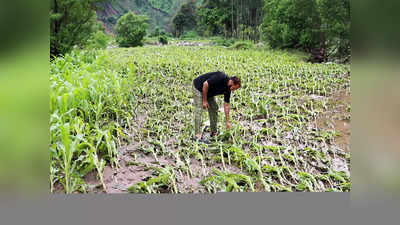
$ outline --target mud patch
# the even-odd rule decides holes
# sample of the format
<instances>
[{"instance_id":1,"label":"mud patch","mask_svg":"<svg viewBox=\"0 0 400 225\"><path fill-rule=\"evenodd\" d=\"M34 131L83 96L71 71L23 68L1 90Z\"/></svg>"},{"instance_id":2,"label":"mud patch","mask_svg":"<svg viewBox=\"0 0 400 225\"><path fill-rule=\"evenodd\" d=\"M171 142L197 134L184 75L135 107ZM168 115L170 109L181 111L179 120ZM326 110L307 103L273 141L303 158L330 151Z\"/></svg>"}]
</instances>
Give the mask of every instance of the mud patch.
<instances>
[{"instance_id":1,"label":"mud patch","mask_svg":"<svg viewBox=\"0 0 400 225\"><path fill-rule=\"evenodd\" d=\"M335 128L340 134L341 135L335 138L335 143L343 149L348 152L350 151L350 121L342 120L336 120L335 123Z\"/></svg>"},{"instance_id":2,"label":"mud patch","mask_svg":"<svg viewBox=\"0 0 400 225\"><path fill-rule=\"evenodd\" d=\"M151 177L154 171L151 167L162 168L166 166L172 166L175 161L164 156L157 156L157 160L153 155L147 155L139 151L138 150L139 144L136 144L132 146L132 145L120 148L120 152L125 152L120 158L120 167L116 169L106 166L103 173L103 178L107 188L106 193L123 193L127 192L128 188L137 183L140 182L149 177ZM136 157L135 158L131 156L131 153L135 153Z\"/></svg>"},{"instance_id":3,"label":"mud patch","mask_svg":"<svg viewBox=\"0 0 400 225\"><path fill-rule=\"evenodd\" d=\"M343 172L347 174L347 176L350 176L349 169L347 165L347 164L344 159L338 158L336 158L332 160L332 165L331 169L335 170L333 171Z\"/></svg>"},{"instance_id":4,"label":"mud patch","mask_svg":"<svg viewBox=\"0 0 400 225\"><path fill-rule=\"evenodd\" d=\"M187 193L200 193L206 191L201 187L200 183L201 179L200 177L203 176L208 173L208 169L206 173L205 168L201 166L201 165L197 160L191 159L190 165L190 169L192 172L192 176L185 174L181 173L177 173L177 185L180 192Z\"/></svg>"},{"instance_id":5,"label":"mud patch","mask_svg":"<svg viewBox=\"0 0 400 225\"><path fill-rule=\"evenodd\" d=\"M330 99L330 109L322 114L316 121L317 128L325 130L329 130L337 132L339 134L335 138L335 144L347 152L351 151L350 150L350 132L351 128L350 119L350 113L348 109L350 102L350 95L344 92L340 92L333 95Z\"/></svg>"},{"instance_id":6,"label":"mud patch","mask_svg":"<svg viewBox=\"0 0 400 225\"><path fill-rule=\"evenodd\" d=\"M94 170L90 172L84 177L85 182L88 186L88 190L86 191L93 193L99 193L104 192L103 189L103 187L99 179L98 180L97 172L98 171Z\"/></svg>"}]
</instances>

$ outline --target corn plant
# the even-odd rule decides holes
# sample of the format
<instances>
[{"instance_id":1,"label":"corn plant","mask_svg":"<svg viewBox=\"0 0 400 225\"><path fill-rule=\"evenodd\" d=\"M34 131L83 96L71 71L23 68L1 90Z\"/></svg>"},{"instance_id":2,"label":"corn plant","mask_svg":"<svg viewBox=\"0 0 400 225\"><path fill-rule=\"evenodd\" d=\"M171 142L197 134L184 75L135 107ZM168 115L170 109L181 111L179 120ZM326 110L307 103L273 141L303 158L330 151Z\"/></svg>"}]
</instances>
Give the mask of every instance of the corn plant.
<instances>
[{"instance_id":1,"label":"corn plant","mask_svg":"<svg viewBox=\"0 0 400 225\"><path fill-rule=\"evenodd\" d=\"M107 191L107 182L103 177L104 166L109 166L117 172L120 165L120 153L126 144L134 144L130 166L141 166L139 154L145 154L160 166L167 158L170 163L163 168L147 168L155 174L132 184L128 190L134 193L190 192L180 182L183 176L196 181L196 192L239 191L350 191L349 171L336 171L333 164L336 158L342 159L348 166L351 157L334 141L343 134L333 126L321 127L317 122L323 117L336 118L338 103L333 96L338 93L350 94L350 66L338 64L312 64L304 62L301 56L283 51L233 50L217 47L171 46L149 46L125 49L119 48L94 51L74 51L50 62L50 186L52 192L60 191L68 193L89 191L84 179L88 173L95 171L103 191ZM193 130L192 80L198 75L222 69L226 74L242 77L242 87L231 95L231 131L223 131L223 113L219 113L219 137L209 146L191 141ZM347 104L341 117L349 121L351 105ZM217 97L218 104L222 106L222 99ZM203 122L208 115L203 113Z\"/></svg>"}]
</instances>

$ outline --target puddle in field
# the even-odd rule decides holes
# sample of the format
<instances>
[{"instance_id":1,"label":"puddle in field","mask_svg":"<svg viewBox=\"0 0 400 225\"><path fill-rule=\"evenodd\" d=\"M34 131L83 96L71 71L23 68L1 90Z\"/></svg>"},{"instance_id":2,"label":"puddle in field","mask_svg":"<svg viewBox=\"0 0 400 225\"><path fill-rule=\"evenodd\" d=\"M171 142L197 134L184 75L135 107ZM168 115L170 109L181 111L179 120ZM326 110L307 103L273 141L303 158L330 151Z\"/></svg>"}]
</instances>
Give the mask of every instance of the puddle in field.
<instances>
[{"instance_id":1,"label":"puddle in field","mask_svg":"<svg viewBox=\"0 0 400 225\"><path fill-rule=\"evenodd\" d=\"M151 156L142 155L144 156L138 156L136 161L131 157L126 157L130 161L124 160L120 162L121 166L120 168L116 169L106 166L103 173L103 178L107 188L106 193L125 193L129 187L141 181L147 177L152 176L153 171L146 166L153 166L161 168L161 167L166 165L170 165L170 161L162 157L158 157L158 162ZM132 161L145 164L146 165L129 165L129 162L133 162Z\"/></svg>"},{"instance_id":2,"label":"puddle in field","mask_svg":"<svg viewBox=\"0 0 400 225\"><path fill-rule=\"evenodd\" d=\"M343 149L347 151L348 151L351 149L349 148L350 144L350 125L349 121L345 120L338 120L336 121L335 122L335 126L336 130L340 132L341 136L335 138L335 140L336 144L340 146Z\"/></svg>"},{"instance_id":3,"label":"puddle in field","mask_svg":"<svg viewBox=\"0 0 400 225\"><path fill-rule=\"evenodd\" d=\"M347 104L350 104L350 96L345 93L341 92L333 95L332 99L335 105L335 107L332 111L324 113L321 117L317 119L316 124L319 129L333 130L339 132L340 136L335 137L335 144L347 152L351 151L350 150L350 131L351 127L350 120L346 118L350 113L346 110Z\"/></svg>"}]
</instances>

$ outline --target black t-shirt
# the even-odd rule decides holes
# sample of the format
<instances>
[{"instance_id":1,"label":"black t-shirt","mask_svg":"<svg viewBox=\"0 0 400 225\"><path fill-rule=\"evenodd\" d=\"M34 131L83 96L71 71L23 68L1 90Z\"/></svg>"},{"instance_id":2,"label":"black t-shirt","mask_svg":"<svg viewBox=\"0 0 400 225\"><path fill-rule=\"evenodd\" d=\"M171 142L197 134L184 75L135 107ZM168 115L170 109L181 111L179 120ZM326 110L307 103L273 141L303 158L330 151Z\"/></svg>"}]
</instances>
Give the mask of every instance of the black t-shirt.
<instances>
[{"instance_id":1,"label":"black t-shirt","mask_svg":"<svg viewBox=\"0 0 400 225\"><path fill-rule=\"evenodd\" d=\"M208 98L218 95L224 95L224 101L227 103L231 102L230 101L230 97L231 91L228 85L229 78L225 73L219 71L215 72L212 72L204 74L194 79L193 83L196 89L202 92L203 84L206 80L208 84L209 85L207 97Z\"/></svg>"}]
</instances>

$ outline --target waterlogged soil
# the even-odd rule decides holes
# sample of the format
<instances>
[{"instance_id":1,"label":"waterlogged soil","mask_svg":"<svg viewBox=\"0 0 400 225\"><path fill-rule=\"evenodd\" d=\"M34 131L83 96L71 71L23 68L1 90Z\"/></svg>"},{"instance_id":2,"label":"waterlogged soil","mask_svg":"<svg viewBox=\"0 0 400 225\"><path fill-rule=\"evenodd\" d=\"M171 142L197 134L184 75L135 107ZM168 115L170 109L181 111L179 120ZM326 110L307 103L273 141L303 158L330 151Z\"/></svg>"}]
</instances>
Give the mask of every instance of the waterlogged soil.
<instances>
[{"instance_id":1,"label":"waterlogged soil","mask_svg":"<svg viewBox=\"0 0 400 225\"><path fill-rule=\"evenodd\" d=\"M134 184L139 182L143 180L147 177L151 177L153 172L152 170L148 169L148 167L153 166L162 168L167 165L173 165L173 161L167 158L163 157L157 157L157 160L153 157L149 155L144 155L137 156L136 160L128 154L135 149L135 145L129 145L131 146L121 147L119 151L123 152L120 158L120 167L115 169L108 166L105 167L103 173L103 178L107 188L106 193L122 193L126 192L128 188ZM139 164L131 164L135 162Z\"/></svg>"},{"instance_id":2,"label":"waterlogged soil","mask_svg":"<svg viewBox=\"0 0 400 225\"><path fill-rule=\"evenodd\" d=\"M316 122L319 129L335 131L338 132L338 136L335 137L335 144L347 152L351 151L350 150L350 131L351 127L350 120L350 112L347 107L350 105L350 95L344 92L339 92L330 98L331 102L332 101L334 108L326 112L320 117L318 118Z\"/></svg>"},{"instance_id":3,"label":"waterlogged soil","mask_svg":"<svg viewBox=\"0 0 400 225\"><path fill-rule=\"evenodd\" d=\"M133 123L135 127L130 136L132 143L127 143L119 147L118 154L119 167L113 168L107 164L104 169L102 175L106 188L104 191L95 171L86 175L84 179L88 186L88 191L94 193L127 193L129 187L140 182L148 180L150 178L157 176L154 174L155 168L160 168L172 167L176 171L175 178L178 192L183 193L203 193L208 192L205 187L200 182L211 174L213 169L236 174L243 174L248 175L246 171L226 161L223 163L215 161L209 158L204 159L203 163L199 160L191 157L185 162L176 158L177 150L175 143L178 141L173 137L169 138L165 143L167 152L161 154L156 154L143 151L143 147L152 146L144 140L136 141L142 127L143 128L147 118L145 112L137 115L136 119ZM318 118L308 126L315 127L320 130L333 131L340 134L334 138L334 145L347 153L350 149L350 111L347 109L350 104L350 97L348 93L342 92L329 97L317 96L306 96L309 98L327 98L328 106L327 111L322 113ZM338 172L342 172L350 176L350 168L348 160L342 155L333 155L331 169ZM265 127L272 127L271 124L259 124L259 120L265 119L265 116L259 116L253 119L252 125L247 121L238 121L244 128L254 130L259 130ZM273 142L266 140L262 140L263 145L280 147L283 143ZM319 174L318 168L320 162L309 163L316 166L307 170L311 173ZM206 152L207 157L219 156L219 152ZM319 181L320 187L327 187L332 186L332 184ZM260 182L255 185L255 191L263 191ZM293 182L293 178L289 176L285 178L286 183ZM187 164L187 170L184 172L178 168ZM282 140L291 138L293 137L282 137ZM301 142L297 147L302 148ZM273 157L272 152L269 156ZM248 147L244 149L248 151Z\"/></svg>"},{"instance_id":4,"label":"waterlogged soil","mask_svg":"<svg viewBox=\"0 0 400 225\"><path fill-rule=\"evenodd\" d=\"M154 156L155 155L150 153L145 154L141 151L140 146L149 144L145 142L139 143L134 143L120 147L118 156L120 167L114 169L108 165L104 168L103 177L106 187L105 193L126 193L131 186L147 179L153 177L154 167L161 168L168 166L175 168L179 165L176 160L172 155L178 150L172 147L177 139L171 138L166 142L166 146L169 146L168 150L171 154L158 155ZM350 112L347 111L346 107L350 102L350 97L344 93L339 93L331 97L333 108L325 113L315 121L318 128L324 130L331 130L341 134L335 138L335 144L344 150L349 152L350 136L350 120L348 119ZM176 175L177 189L183 193L197 193L206 191L204 187L199 182L212 173L212 168L232 173L245 174L243 170L235 166L215 162L211 165L202 165L200 161L191 157L189 164L190 172L185 173L179 172ZM339 172L343 172L349 175L349 169L348 162L342 157L335 157L332 161L332 169ZM95 172L88 174L85 179L89 187L93 187L92 191L101 191L101 186ZM142 128L146 118L146 115L138 115L135 123L138 129ZM265 142L264 145L279 146L279 143ZM263 128L254 121L254 129L258 130ZM252 126L249 124L243 124L243 126ZM135 136L134 132L131 136Z\"/></svg>"},{"instance_id":5,"label":"waterlogged soil","mask_svg":"<svg viewBox=\"0 0 400 225\"><path fill-rule=\"evenodd\" d=\"M154 168L164 168L168 166L174 168L178 166L176 159L172 156L178 150L172 147L176 140L173 136L166 143L167 149L170 156L156 155L142 151L142 146L150 147L150 144L145 141L131 143L123 145L118 148L118 159L119 165L117 168L113 168L108 164L105 166L102 174L106 189L102 191L102 185L95 170L89 173L83 178L88 185L88 191L94 193L127 193L129 187L140 182L152 177L155 177L154 172ZM213 167L202 165L199 160L191 158L189 163L190 173L182 173L181 171L176 174L176 181L179 192L184 193L202 193L207 192L200 183L202 179L210 174L213 168L228 171L232 173L239 173L242 171L233 165L224 165L221 163L213 163ZM147 116L144 112L137 115L136 119L134 123L136 127L130 135L131 139L135 138L143 127L146 121ZM60 193L63 191L60 188Z\"/></svg>"},{"instance_id":6,"label":"waterlogged soil","mask_svg":"<svg viewBox=\"0 0 400 225\"><path fill-rule=\"evenodd\" d=\"M94 84L99 92L92 96L100 101L90 108L91 112L101 112L101 120L85 123L84 115L77 111L80 118L66 117L70 121L75 121L70 131L72 136L81 129L87 139L80 147L85 147L85 142L93 142L88 136L97 133L96 143L99 162L107 162L98 175L95 169L82 179L81 175L98 163L89 155L80 151L73 155L74 168L71 175L66 177L62 165L65 152L58 143L56 151L62 155L52 158L50 180L53 193L63 193L62 186L71 187L76 193L89 192L124 193L130 191L137 193L209 193L228 191L350 191L350 156L349 147L351 123L350 106L350 65L330 64L313 64L303 63L299 55L279 51L235 50L210 46L185 46L187 41L174 45L174 41L166 47L146 46L142 48L110 49L96 56L89 52L80 52L55 63L52 71L55 75L53 81L56 92L60 94L75 86L83 87L80 79L85 78L84 92ZM231 131L225 132L223 108L219 110L219 139L209 146L191 140L193 129L193 112L191 84L193 77L209 71L222 69L229 74L235 74L242 78L245 85L232 96L231 119ZM83 101L72 104L63 101L66 116L74 108L86 107ZM52 128L52 142L57 143L60 133ZM77 67L71 57L83 62ZM109 147L117 143L117 154ZM103 137L100 141L100 133L96 126L100 124ZM64 82L68 77L73 78L74 83ZM51 123L57 127L62 124L55 120ZM206 123L208 115L204 113L204 125L210 126ZM76 95L70 92L65 97L72 98ZM217 98L221 107L224 98ZM209 129L203 129L208 137ZM125 113L120 110L128 110L133 112ZM107 94L106 101L101 97ZM106 82L97 82L102 78Z\"/></svg>"},{"instance_id":7,"label":"waterlogged soil","mask_svg":"<svg viewBox=\"0 0 400 225\"><path fill-rule=\"evenodd\" d=\"M150 177L154 177L154 167L161 168L159 169L169 166L176 168L179 163L177 163L175 158L166 156L161 156L157 155L156 157L152 154L147 154L142 153L139 147L140 145L138 143L130 145L119 147L120 154L119 158L120 168L113 168L108 165L104 168L103 177L106 187L105 193L126 193L129 187L142 181L146 180ZM232 165L224 165L221 163L213 163L213 166L202 166L200 161L192 158L190 160L189 167L192 174L179 172L176 175L177 186L180 192L185 193L194 193L205 192L205 188L200 185L200 181L211 173L212 168L223 170L233 173L243 173L240 169ZM99 180L92 176L87 176L86 182L97 184L99 186ZM173 148L168 150L173 153ZM133 158L132 153L137 156Z\"/></svg>"}]
</instances>

